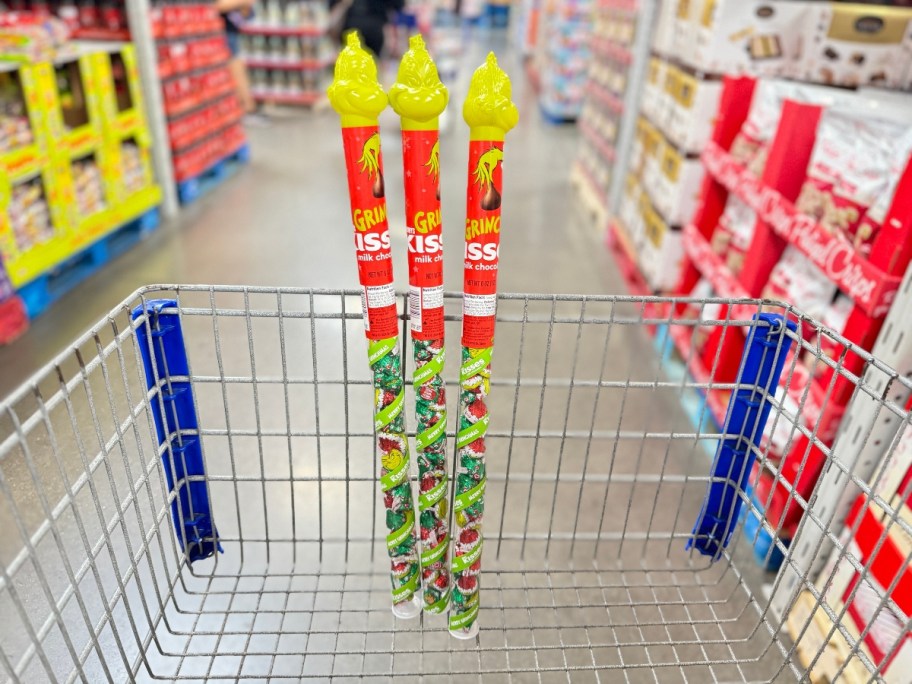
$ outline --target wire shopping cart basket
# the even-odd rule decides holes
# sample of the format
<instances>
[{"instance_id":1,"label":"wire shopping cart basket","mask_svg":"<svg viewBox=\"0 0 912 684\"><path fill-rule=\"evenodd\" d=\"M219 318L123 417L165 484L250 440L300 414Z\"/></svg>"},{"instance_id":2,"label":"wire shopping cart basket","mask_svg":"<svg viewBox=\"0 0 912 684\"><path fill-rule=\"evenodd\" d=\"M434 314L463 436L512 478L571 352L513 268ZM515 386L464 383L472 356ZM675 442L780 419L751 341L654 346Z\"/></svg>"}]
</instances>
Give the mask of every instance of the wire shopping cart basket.
<instances>
[{"instance_id":1,"label":"wire shopping cart basket","mask_svg":"<svg viewBox=\"0 0 912 684\"><path fill-rule=\"evenodd\" d=\"M871 558L845 534L861 527L818 508L819 490L801 484L801 475L842 468L841 492L869 497L866 510L888 530L912 533L897 509L837 459L824 423L830 399L847 388L898 427L910 422L903 406L909 382L790 307L768 302L587 296L500 296L491 411L479 635L472 641L453 640L441 615L398 621L392 614L372 415L373 397L358 293L251 287L150 286L133 294L5 403L0 415L0 681L248 681L376 679L675 682L794 681L824 670L842 681L877 681L910 634L890 585L874 582ZM815 540L812 555L836 565L820 574L795 559L804 538ZM846 563L861 578L845 597L828 591ZM460 297L446 297L447 336L458 340ZM875 625L893 620L893 640L868 647ZM850 619L855 594L867 597L861 630ZM785 453L800 451L797 477L785 477ZM850 354L863 359L864 368L853 373L844 364Z\"/></svg>"}]
</instances>

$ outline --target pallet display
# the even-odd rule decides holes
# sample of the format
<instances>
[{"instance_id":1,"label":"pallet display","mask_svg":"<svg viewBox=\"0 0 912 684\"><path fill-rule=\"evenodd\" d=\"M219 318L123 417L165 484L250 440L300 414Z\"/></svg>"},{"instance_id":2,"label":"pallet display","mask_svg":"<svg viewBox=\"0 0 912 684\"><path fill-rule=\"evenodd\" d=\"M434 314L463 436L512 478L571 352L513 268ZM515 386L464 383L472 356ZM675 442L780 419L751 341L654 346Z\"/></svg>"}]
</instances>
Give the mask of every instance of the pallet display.
<instances>
[{"instance_id":1,"label":"pallet display","mask_svg":"<svg viewBox=\"0 0 912 684\"><path fill-rule=\"evenodd\" d=\"M539 83L539 106L546 120L555 123L577 120L583 105L590 53L589 39L592 8L592 0L546 0L541 9L538 29L539 35L536 43L535 70Z\"/></svg>"},{"instance_id":2,"label":"pallet display","mask_svg":"<svg viewBox=\"0 0 912 684\"><path fill-rule=\"evenodd\" d=\"M698 200L702 168L697 158L713 131L713 119L722 93L722 75L781 76L817 83L854 87L869 85L899 89L909 85L908 63L912 53L912 42L908 38L912 15L908 9L863 5L765 0L720 0L712 3L662 1L651 43L651 55L639 110L639 127L651 128L650 140L641 140L631 155L615 155L613 175L622 174L621 184L638 183L639 189L611 208L613 233L623 232L639 256L640 267L653 291L670 291L677 281L683 254L683 230ZM594 157L594 151L588 148L581 156ZM659 171L650 173L650 164ZM648 205L641 197L649 195Z\"/></svg>"},{"instance_id":3,"label":"pallet display","mask_svg":"<svg viewBox=\"0 0 912 684\"><path fill-rule=\"evenodd\" d=\"M715 133L700 158L707 174L701 193L703 199L691 225L683 231L686 264L675 294L690 296L703 278L717 295L729 298L764 296L774 269L789 245L818 268L840 293L848 308L841 331L847 342L868 350L874 345L912 255L912 202L908 200L912 184L912 161L903 164L882 225L888 227L877 232L867 254L814 218L797 211L794 203L805 185L822 111L821 105L786 100L760 177L734 158L731 151L745 118L757 84L752 78L726 78ZM814 369L812 348L804 352L808 360L798 364L783 403L801 407L802 432L768 437L778 466L777 473L759 473L754 494L770 526L785 540L793 535L802 511L795 498L808 501L826 458L817 443L832 445L854 388L831 368ZM756 222L747 252L751 255L736 274L713 248L714 236L731 195L755 213ZM701 349L691 350L683 339L676 340L683 357L688 358L695 376L712 364L715 378L727 383L737 378L741 339L712 330ZM843 349L828 350L849 373L861 374L864 362L847 344ZM710 406L719 425L725 420L719 403ZM728 315L741 319L747 314L734 305ZM779 477L792 484L791 489L776 483ZM766 557L766 545L758 548L758 558Z\"/></svg>"},{"instance_id":4,"label":"pallet display","mask_svg":"<svg viewBox=\"0 0 912 684\"><path fill-rule=\"evenodd\" d=\"M695 33L688 14L696 3L678 5L664 1L660 7L636 122L636 136L624 172L627 185L634 190L621 197L610 231L623 235L632 247L649 288L652 292L668 291L676 284L683 255L681 229L696 208L697 192L702 176L698 153L710 135L712 115L718 103L721 83L711 72L694 70L685 63L683 55L694 45Z\"/></svg>"},{"instance_id":5,"label":"pallet display","mask_svg":"<svg viewBox=\"0 0 912 684\"><path fill-rule=\"evenodd\" d=\"M224 22L212 2L184 2L180 0L152 0L145 11L119 0L103 3L66 0L53 4L22 0L18 4L34 13L54 14L68 26L74 37L86 40L134 40L146 57L146 86L161 89L161 98L149 96L151 121L140 123L138 117L145 105L138 75L137 49L132 46L122 54L113 50L109 68L117 84L131 83L129 94L118 85L116 102L129 100L130 106L110 120L117 129L147 130L146 138L134 141L139 150L139 167L148 152L153 152L152 161L159 177L180 184L195 174L212 179L224 177L210 171L218 162L236 155L242 135L238 125L243 113L236 104L234 81L226 66L230 56L226 42ZM165 211L175 211L178 196L190 196L179 188L166 192ZM153 151L150 130L169 147L164 151ZM136 151L129 147L120 159L136 159ZM105 51L104 44L96 44L93 50ZM122 75L128 71L132 80L125 81ZM177 169L181 169L181 178L177 178Z\"/></svg>"},{"instance_id":6,"label":"pallet display","mask_svg":"<svg viewBox=\"0 0 912 684\"><path fill-rule=\"evenodd\" d=\"M161 190L154 184L148 152L149 136L142 110L129 94L139 95L131 46L108 45L103 51L94 46L78 44L68 55L55 61L7 68L2 72L4 111L14 111L18 122L24 114L30 123L30 135L23 136L16 125L9 128L15 134L6 140L10 148L0 155L0 253L10 281L31 317L40 314L50 303L157 226L157 206L161 200Z\"/></svg>"},{"instance_id":7,"label":"pallet display","mask_svg":"<svg viewBox=\"0 0 912 684\"><path fill-rule=\"evenodd\" d=\"M253 95L258 101L279 104L310 106L320 100L323 94L325 75L335 59L326 31L328 19L326 6L314 0L269 0L255 9L252 21L242 28L242 54L249 69Z\"/></svg>"},{"instance_id":8,"label":"pallet display","mask_svg":"<svg viewBox=\"0 0 912 684\"><path fill-rule=\"evenodd\" d=\"M792 252L824 273L838 295L823 321L862 349L872 349L883 327L910 259L912 220L912 175L906 162L894 173L893 199L879 208L882 229L872 241L860 234L848 241L794 208L806 179L822 108L857 97L851 91L790 82L794 88L815 89L805 101L788 103L781 118L766 125L767 135L776 134L764 164L754 169L732 157L732 148L749 113L757 76L786 76L828 85L906 87L893 74L896 61L907 65L912 12L907 9L800 2L716 2L712 4L661 2L641 99L618 120L635 120L635 140L630 155L606 151L604 140L595 138L587 113L581 118L582 152L573 172L577 187L584 187L589 209L607 201L609 222L605 240L631 294L666 292L680 296L771 297L770 274ZM800 520L798 502L808 502L826 457L816 443L830 446L850 414L851 384L826 367L815 366L806 347L783 402L785 409L801 405L801 427L791 435L776 435L781 452L770 459L789 486L772 487L773 476L763 476L754 494L757 509L766 513L762 526L755 523L757 560L768 565L773 554L768 526L787 544ZM717 327L695 335L693 329L657 326L663 358L673 346L694 381L732 382L737 375L743 337ZM718 229L733 195L758 228L739 238ZM716 425L724 424L727 393L710 387L694 415L701 426L708 415ZM855 375L865 371L862 359L848 346L826 352L841 358L840 367ZM734 306L707 313L692 309L694 316L741 319L756 311ZM597 91L587 104L612 113L620 111L618 99ZM607 177L621 188L617 205L603 190ZM824 52L832 65L812 70ZM882 73L873 73L870 61L891 66ZM591 167L601 160L610 166L598 175ZM864 23L876 37L863 38L858 27ZM814 39L801 41L802 31Z\"/></svg>"},{"instance_id":9,"label":"pallet display","mask_svg":"<svg viewBox=\"0 0 912 684\"><path fill-rule=\"evenodd\" d=\"M0 79L3 83L3 97L7 135L3 138L4 150L0 156L0 250L10 282L15 287L53 261L57 249L56 238L66 225L57 187L51 174L49 118L46 113L51 97L54 79L53 67L47 63L20 66L4 65L0 71Z\"/></svg>"}]
</instances>

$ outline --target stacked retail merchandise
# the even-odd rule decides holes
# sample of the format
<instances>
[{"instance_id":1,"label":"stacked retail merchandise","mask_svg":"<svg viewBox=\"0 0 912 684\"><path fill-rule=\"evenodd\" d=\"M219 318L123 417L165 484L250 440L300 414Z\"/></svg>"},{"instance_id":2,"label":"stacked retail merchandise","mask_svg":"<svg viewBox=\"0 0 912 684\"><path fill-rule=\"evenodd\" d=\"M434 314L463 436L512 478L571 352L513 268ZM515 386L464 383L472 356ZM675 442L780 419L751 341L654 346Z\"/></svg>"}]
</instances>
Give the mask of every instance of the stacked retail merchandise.
<instances>
[{"instance_id":1,"label":"stacked retail merchandise","mask_svg":"<svg viewBox=\"0 0 912 684\"><path fill-rule=\"evenodd\" d=\"M28 0L12 0L6 4L10 10L17 12L28 10L40 15L56 14L67 26L73 38L89 40L128 40L130 35L127 23L125 0L106 0L98 2L87 0L59 0L55 2Z\"/></svg>"},{"instance_id":2,"label":"stacked retail merchandise","mask_svg":"<svg viewBox=\"0 0 912 684\"><path fill-rule=\"evenodd\" d=\"M602 209L607 208L608 194L617 153L618 134L628 87L639 8L637 0L597 0L594 7L590 45L591 55L585 92L585 98L579 122L579 128L583 138L575 173L582 175L582 184Z\"/></svg>"},{"instance_id":3,"label":"stacked retail merchandise","mask_svg":"<svg viewBox=\"0 0 912 684\"><path fill-rule=\"evenodd\" d=\"M224 23L213 2L184 2L180 0L155 0L150 3L149 26L155 45L172 161L180 198L185 202L197 197L200 177L217 177L217 168L227 160L246 159L246 137L240 123L243 113L235 93L234 81L227 66L230 55L226 41ZM66 0L50 3L33 0L19 0L18 4L37 17L55 15L68 29L71 36L88 40L129 40L131 36L126 17L125 3L121 0L103 2Z\"/></svg>"},{"instance_id":4,"label":"stacked retail merchandise","mask_svg":"<svg viewBox=\"0 0 912 684\"><path fill-rule=\"evenodd\" d=\"M722 91L721 77L726 74L746 74L765 78L786 77L802 81L852 87L868 85L897 89L908 83L909 52L908 19L903 10L882 7L804 2L661 2L657 27L653 36L648 72L643 90L635 146L626 169L627 192L616 213L613 229L634 246L644 276L650 290L670 291L679 279L683 250L681 229L696 211L703 170L698 158L710 138Z\"/></svg>"},{"instance_id":5,"label":"stacked retail merchandise","mask_svg":"<svg viewBox=\"0 0 912 684\"><path fill-rule=\"evenodd\" d=\"M324 77L335 56L326 33L328 18L326 4L312 0L266 0L257 4L252 21L243 27L242 51L250 73L254 97L261 101L288 104L310 105L320 99L325 86Z\"/></svg>"},{"instance_id":6,"label":"stacked retail merchandise","mask_svg":"<svg viewBox=\"0 0 912 684\"><path fill-rule=\"evenodd\" d=\"M617 93L600 90L597 44L605 30L596 21L589 94L581 121L583 143L578 165L589 186L606 198L614 176L623 174L623 194L610 212L608 234L630 288L641 293L659 292L694 298L692 305L682 303L675 315L700 319L749 319L757 307L702 305L706 297L764 297L788 302L865 350L880 347L879 357L907 372L902 359L912 358L912 348L902 339L882 339L909 320L896 310L899 284L912 258L912 116L912 43L912 10L871 5L729 0L694 2L669 0L657 4L658 18L649 49L629 58L647 67L637 111L623 111ZM819 355L842 360L839 368L861 376L867 364L852 347L821 339L799 326L805 344L791 353L789 386L776 399L800 428L774 423L763 436L763 470L753 472L754 509L747 526L758 563L776 568L802 520L802 501L811 501L828 456L851 410L854 387ZM730 393L711 384L736 382L745 338L737 328L661 326L656 340L675 347L686 371L699 383L710 383L692 416L699 425L724 423ZM877 646L896 625L906 625L912 611L912 578L884 571L883 561L866 581L879 584L873 595L883 596L895 579L901 580L891 596L896 605L889 615L865 616L863 598L845 590L858 584L857 572L836 554L830 565L838 581L819 590L831 593L834 606L842 600L859 634L870 624L870 633L858 638L874 665L899 678L896 662ZM875 464L891 442L905 445L879 467L878 494L912 520L905 496L912 459L912 436L892 428L896 438L871 440ZM860 494L848 518L866 531L848 540L867 561L882 553L871 546L884 532L883 521L871 520ZM599 133L615 134L624 118L636 116L630 157L623 158ZM898 527L890 534L893 557L907 558L912 541ZM803 626L801 607L816 601L802 600L790 623ZM813 624L820 626L830 619L818 613ZM901 406L909 400L905 395L890 398ZM827 627L821 633L824 641L833 635Z\"/></svg>"},{"instance_id":7,"label":"stacked retail merchandise","mask_svg":"<svg viewBox=\"0 0 912 684\"><path fill-rule=\"evenodd\" d=\"M175 177L179 184L194 180L217 164L246 147L246 138L240 122L243 113L236 95L234 81L226 65L230 57L224 33L223 21L212 4L165 4L156 6L152 14L152 31L157 47L159 75L161 82ZM182 192L182 199L194 197L193 193Z\"/></svg>"},{"instance_id":8,"label":"stacked retail merchandise","mask_svg":"<svg viewBox=\"0 0 912 684\"><path fill-rule=\"evenodd\" d=\"M53 60L3 65L0 71L0 255L6 273L4 279L16 291L32 316L41 312L75 280L104 265L113 256L157 225L156 207L162 196L152 177L149 151L150 139L145 120L134 52L130 45L102 49L86 44L72 45ZM0 325L0 337L8 338L10 331Z\"/></svg>"},{"instance_id":9,"label":"stacked retail merchandise","mask_svg":"<svg viewBox=\"0 0 912 684\"><path fill-rule=\"evenodd\" d=\"M589 57L589 29L591 20L592 0L546 0L541 8L538 23L538 35L533 67L540 88L539 99L542 112L553 121L574 120L579 116L582 107Z\"/></svg>"}]
</instances>

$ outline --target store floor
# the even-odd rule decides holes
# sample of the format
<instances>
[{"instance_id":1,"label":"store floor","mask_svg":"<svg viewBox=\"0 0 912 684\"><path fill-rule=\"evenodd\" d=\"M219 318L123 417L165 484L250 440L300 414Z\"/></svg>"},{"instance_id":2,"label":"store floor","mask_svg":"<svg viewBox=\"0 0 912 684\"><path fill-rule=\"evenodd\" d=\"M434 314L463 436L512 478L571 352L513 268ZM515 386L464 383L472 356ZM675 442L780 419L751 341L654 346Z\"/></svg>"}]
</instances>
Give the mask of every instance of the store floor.
<instances>
[{"instance_id":1,"label":"store floor","mask_svg":"<svg viewBox=\"0 0 912 684\"><path fill-rule=\"evenodd\" d=\"M358 286L338 117L330 109L315 112L281 111L270 128L248 130L253 160L235 176L192 205L143 244L109 265L32 322L29 332L12 345L0 348L0 398L15 388L139 286L151 283L249 284L339 288ZM575 128L544 123L519 63L502 38L487 38L478 45L476 64L489 44L495 48L514 80L514 98L521 112L520 124L507 138L504 171L503 231L499 285L502 292L620 293L624 291L596 231L577 209L568 177L579 144ZM445 277L448 289L461 290L461 225L464 219L467 157L467 129L461 118L462 95L472 65L464 68L454 88L441 151L444 232L446 243ZM397 285L402 290L407 284L401 157L397 117L388 109L382 120L385 171Z\"/></svg>"}]
</instances>

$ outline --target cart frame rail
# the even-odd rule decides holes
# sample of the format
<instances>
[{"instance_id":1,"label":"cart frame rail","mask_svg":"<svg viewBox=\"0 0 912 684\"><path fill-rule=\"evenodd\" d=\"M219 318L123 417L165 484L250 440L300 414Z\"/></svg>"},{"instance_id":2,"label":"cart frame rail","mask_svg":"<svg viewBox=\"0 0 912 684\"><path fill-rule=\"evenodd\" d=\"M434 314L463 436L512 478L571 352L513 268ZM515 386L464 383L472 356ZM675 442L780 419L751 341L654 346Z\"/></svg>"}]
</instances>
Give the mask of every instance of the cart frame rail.
<instances>
[{"instance_id":1,"label":"cart frame rail","mask_svg":"<svg viewBox=\"0 0 912 684\"><path fill-rule=\"evenodd\" d=\"M359 291L204 285L156 285L137 290L0 405L0 681L177 681L337 679L402 676L523 678L545 681L790 681L822 668L853 681L881 681L883 668L908 640L909 623L899 624L897 640L875 654L868 645L878 625L903 614L890 587L871 583L873 563L851 544L861 516L846 531L818 512L820 503L781 476L778 452L803 438L809 445L797 478L818 458L846 475L838 496L862 496L889 534L912 536L912 529L891 498L832 455L832 438L819 438L820 417L837 382L851 383L855 394L899 426L887 453L895 453L911 417L890 390L912 391L911 380L788 305L764 300L500 294L493 386L480 636L467 644L448 639L444 617L405 622L392 618L370 412L372 391L363 342ZM697 360L699 347L714 334L748 337L767 321L744 319L744 313L781 315L790 325L772 351L785 367L776 393L737 377L721 378L721 346ZM834 552L819 578L790 558L790 529L764 515L770 503L751 494L758 476L774 478L776 492L804 513L801 529L814 529ZM188 362L186 370L159 366L148 383L142 356L153 346L146 306L153 299L175 299ZM713 557L686 548L712 486L732 487L741 512L730 518L731 538ZM714 423L713 407L746 390L770 412L764 423ZM210 549L196 560L180 530L202 516L201 501L211 506L212 527L200 534ZM742 443L754 469L719 473L719 444ZM778 577L764 576L750 558L761 536L772 540L764 558L783 557ZM871 592L869 630L855 630L847 610L858 592ZM445 295L447 335L458 335L460 295ZM862 580L845 596L832 596L831 587L850 567ZM194 422L168 413L174 395L189 398ZM845 660L832 667L825 642L842 638ZM823 643L809 648L811 632L825 617L832 626ZM414 410L410 360L404 355L407 412ZM203 467L196 470L185 454L188 441L200 444ZM865 360L861 377L843 368L849 354ZM820 397L800 388L809 372L819 378ZM812 608L798 623L793 608L810 600ZM456 389L458 371L447 371L447 384ZM402 340L408 340L407 305L402 320ZM683 355L674 340L690 340Z\"/></svg>"}]
</instances>

